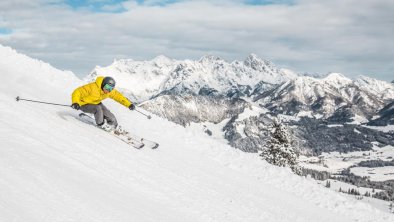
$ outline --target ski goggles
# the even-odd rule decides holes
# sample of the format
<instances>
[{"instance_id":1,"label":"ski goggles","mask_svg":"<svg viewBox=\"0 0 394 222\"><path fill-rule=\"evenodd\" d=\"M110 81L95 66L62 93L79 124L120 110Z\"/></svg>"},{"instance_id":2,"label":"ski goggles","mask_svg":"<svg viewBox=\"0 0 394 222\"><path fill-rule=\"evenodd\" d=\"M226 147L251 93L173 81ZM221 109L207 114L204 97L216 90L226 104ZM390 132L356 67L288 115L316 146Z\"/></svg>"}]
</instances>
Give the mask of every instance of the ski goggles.
<instances>
[{"instance_id":1,"label":"ski goggles","mask_svg":"<svg viewBox=\"0 0 394 222\"><path fill-rule=\"evenodd\" d=\"M110 84L105 84L103 88L104 89L110 92L114 89L114 86L108 85Z\"/></svg>"}]
</instances>

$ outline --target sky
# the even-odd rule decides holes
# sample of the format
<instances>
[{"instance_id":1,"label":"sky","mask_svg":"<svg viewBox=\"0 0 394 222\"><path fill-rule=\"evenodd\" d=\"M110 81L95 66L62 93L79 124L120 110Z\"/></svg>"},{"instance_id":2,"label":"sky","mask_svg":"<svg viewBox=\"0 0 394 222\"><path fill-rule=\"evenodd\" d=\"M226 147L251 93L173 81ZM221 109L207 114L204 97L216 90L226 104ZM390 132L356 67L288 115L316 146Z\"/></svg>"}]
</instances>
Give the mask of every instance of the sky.
<instances>
[{"instance_id":1,"label":"sky","mask_svg":"<svg viewBox=\"0 0 394 222\"><path fill-rule=\"evenodd\" d=\"M386 81L394 81L394 1L389 0L211 0L82 0L2 0L0 4L0 44L11 47L24 54L47 62L60 69L71 70L79 77L83 77L90 73L96 66L108 66L116 59L150 60L161 54L174 59L198 59L206 55L218 56L230 62L234 60L244 60L249 54L253 53L264 59L274 62L278 67L290 69L300 73L323 74L331 72L339 72L349 77L355 78L360 75L364 75Z\"/></svg>"}]
</instances>

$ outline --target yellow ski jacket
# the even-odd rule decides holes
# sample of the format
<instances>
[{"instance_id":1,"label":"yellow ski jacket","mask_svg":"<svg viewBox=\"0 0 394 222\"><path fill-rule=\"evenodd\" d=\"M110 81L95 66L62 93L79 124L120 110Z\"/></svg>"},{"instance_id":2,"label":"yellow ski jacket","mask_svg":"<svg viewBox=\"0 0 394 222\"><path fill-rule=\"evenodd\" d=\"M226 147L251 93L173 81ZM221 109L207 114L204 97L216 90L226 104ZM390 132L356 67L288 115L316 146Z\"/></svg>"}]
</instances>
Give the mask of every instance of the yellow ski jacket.
<instances>
[{"instance_id":1,"label":"yellow ski jacket","mask_svg":"<svg viewBox=\"0 0 394 222\"><path fill-rule=\"evenodd\" d=\"M104 78L103 76L98 76L100 77L97 77L95 82L90 83L77 88L72 94L72 104L77 103L81 106L88 104L98 104L103 100L107 98L110 98L127 107L129 107L132 103L124 96L118 91L115 89L108 93L104 93L104 92L101 88L102 83Z\"/></svg>"}]
</instances>

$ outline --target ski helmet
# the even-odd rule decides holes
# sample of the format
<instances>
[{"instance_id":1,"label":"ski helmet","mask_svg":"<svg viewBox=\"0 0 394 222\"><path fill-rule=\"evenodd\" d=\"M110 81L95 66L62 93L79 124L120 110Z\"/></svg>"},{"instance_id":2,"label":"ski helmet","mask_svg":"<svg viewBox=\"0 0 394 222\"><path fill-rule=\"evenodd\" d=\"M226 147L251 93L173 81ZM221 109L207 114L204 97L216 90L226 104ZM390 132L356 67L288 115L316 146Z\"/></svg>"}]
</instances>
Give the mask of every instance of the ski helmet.
<instances>
[{"instance_id":1,"label":"ski helmet","mask_svg":"<svg viewBox=\"0 0 394 222\"><path fill-rule=\"evenodd\" d=\"M108 85L112 87L113 88L114 88L116 84L115 80L111 77L108 76L104 78L102 83L101 88L103 89L105 85Z\"/></svg>"}]
</instances>

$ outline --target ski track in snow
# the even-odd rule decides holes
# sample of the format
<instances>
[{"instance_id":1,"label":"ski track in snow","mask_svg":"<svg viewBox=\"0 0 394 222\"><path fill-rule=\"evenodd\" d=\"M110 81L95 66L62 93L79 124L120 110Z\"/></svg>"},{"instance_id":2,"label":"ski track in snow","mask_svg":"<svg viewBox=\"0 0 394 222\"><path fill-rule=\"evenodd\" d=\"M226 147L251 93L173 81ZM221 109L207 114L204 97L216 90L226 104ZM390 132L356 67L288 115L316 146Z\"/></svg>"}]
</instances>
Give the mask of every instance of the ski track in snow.
<instances>
[{"instance_id":1,"label":"ski track in snow","mask_svg":"<svg viewBox=\"0 0 394 222\"><path fill-rule=\"evenodd\" d=\"M8 48L0 47L0 59L7 53L8 65L0 65L2 76L9 77L5 84L10 90L0 92L0 221L192 221L376 221L394 221L394 216L347 196L324 188L309 179L296 176L287 169L275 167L264 162L255 154L244 153L229 146L223 140L210 137L201 131L194 128L185 128L155 116L150 121L136 112L132 112L110 100L103 101L116 115L121 125L132 133L160 142L160 147L156 150L144 149L140 150L134 149L110 135L76 119L78 112L70 108L15 101L16 95L68 104L73 88L83 83L79 80L68 75L54 75L52 68L36 68L45 79L32 77L31 67L15 68L11 64L16 61L21 64L30 63L32 59L10 52Z\"/></svg>"}]
</instances>

